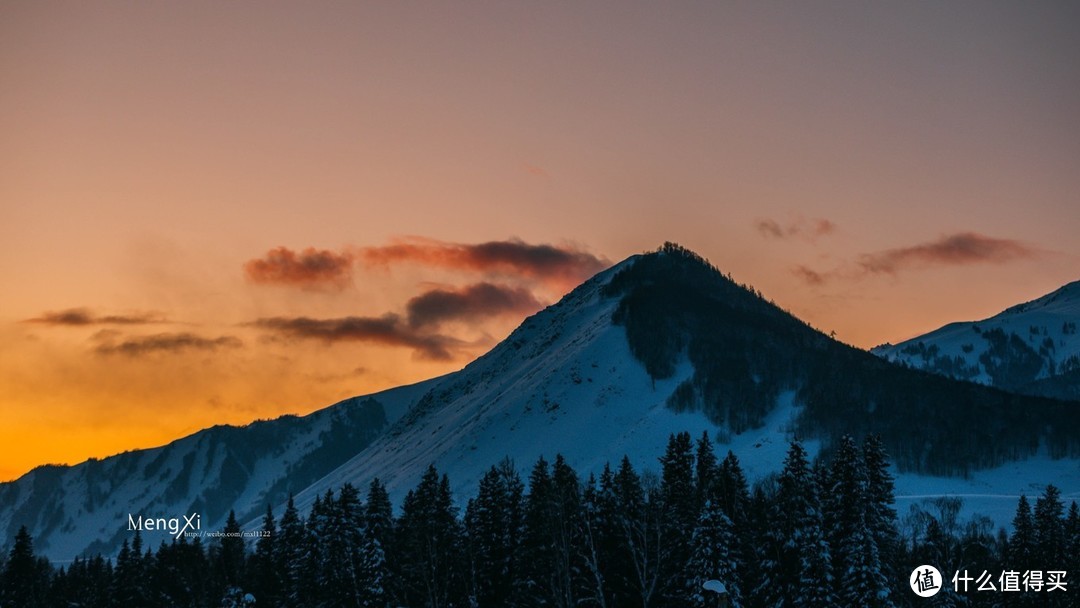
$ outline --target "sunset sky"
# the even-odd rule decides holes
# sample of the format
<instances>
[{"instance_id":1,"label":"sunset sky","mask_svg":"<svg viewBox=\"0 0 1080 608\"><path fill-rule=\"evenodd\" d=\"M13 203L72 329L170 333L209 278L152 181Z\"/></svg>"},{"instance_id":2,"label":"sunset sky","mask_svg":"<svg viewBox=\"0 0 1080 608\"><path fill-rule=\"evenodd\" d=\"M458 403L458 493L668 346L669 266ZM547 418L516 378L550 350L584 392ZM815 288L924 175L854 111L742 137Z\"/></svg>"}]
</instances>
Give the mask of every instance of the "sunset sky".
<instances>
[{"instance_id":1,"label":"sunset sky","mask_svg":"<svg viewBox=\"0 0 1080 608\"><path fill-rule=\"evenodd\" d=\"M506 335L523 318L606 266L670 240L691 248L809 322L860 348L907 338L954 320L982 318L1080 277L1080 4L995 2L658 3L624 2L310 2L0 3L0 480L14 478L41 463L71 463L162 443L213 424L309 412L333 401L457 370Z\"/></svg>"}]
</instances>

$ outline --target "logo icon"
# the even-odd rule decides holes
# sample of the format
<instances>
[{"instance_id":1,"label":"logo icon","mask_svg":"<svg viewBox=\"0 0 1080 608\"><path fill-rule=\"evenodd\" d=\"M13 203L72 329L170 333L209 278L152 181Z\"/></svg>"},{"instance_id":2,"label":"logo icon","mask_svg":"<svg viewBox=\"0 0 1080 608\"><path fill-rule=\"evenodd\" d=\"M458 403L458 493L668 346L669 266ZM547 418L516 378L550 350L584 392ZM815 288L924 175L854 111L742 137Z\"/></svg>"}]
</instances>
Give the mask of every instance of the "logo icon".
<instances>
[{"instance_id":1,"label":"logo icon","mask_svg":"<svg viewBox=\"0 0 1080 608\"><path fill-rule=\"evenodd\" d=\"M923 565L918 567L914 570L909 578L909 583L913 591L920 597L931 597L935 595L940 591L943 581L941 573L934 567L929 565Z\"/></svg>"}]
</instances>

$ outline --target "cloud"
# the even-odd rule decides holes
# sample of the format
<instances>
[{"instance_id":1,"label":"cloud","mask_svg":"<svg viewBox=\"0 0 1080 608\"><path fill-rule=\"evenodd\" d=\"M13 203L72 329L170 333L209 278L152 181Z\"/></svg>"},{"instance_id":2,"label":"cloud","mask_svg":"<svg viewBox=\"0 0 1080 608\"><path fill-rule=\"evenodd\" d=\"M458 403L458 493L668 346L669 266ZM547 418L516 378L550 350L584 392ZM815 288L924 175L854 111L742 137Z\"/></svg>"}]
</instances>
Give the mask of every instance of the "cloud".
<instances>
[{"instance_id":1,"label":"cloud","mask_svg":"<svg viewBox=\"0 0 1080 608\"><path fill-rule=\"evenodd\" d=\"M337 253L327 250L320 250L310 247L298 252L284 247L277 247L269 251L261 258L251 260L245 263L243 268L248 279L253 283L262 284L295 286L308 289L343 289L351 282L352 262L351 256L346 253Z\"/></svg>"},{"instance_id":2,"label":"cloud","mask_svg":"<svg viewBox=\"0 0 1080 608\"><path fill-rule=\"evenodd\" d=\"M275 317L258 319L250 325L294 338L320 340L330 343L345 341L367 342L371 343L412 348L418 358L442 361L452 360L458 350L473 345L462 340L448 336L420 331L404 321L398 314L387 314L380 317L348 317L328 319L317 319L305 317Z\"/></svg>"},{"instance_id":3,"label":"cloud","mask_svg":"<svg viewBox=\"0 0 1080 608\"><path fill-rule=\"evenodd\" d=\"M59 311L49 311L36 318L27 319L23 322L57 326L70 326L74 327L100 325L137 325L167 323L166 319L158 313L148 312L135 313L126 315L110 315L100 316L93 314L88 308L73 308Z\"/></svg>"},{"instance_id":4,"label":"cloud","mask_svg":"<svg viewBox=\"0 0 1080 608\"><path fill-rule=\"evenodd\" d=\"M535 177L544 178L550 178L550 174L542 167L526 163L522 167L525 172Z\"/></svg>"},{"instance_id":5,"label":"cloud","mask_svg":"<svg viewBox=\"0 0 1080 608\"><path fill-rule=\"evenodd\" d=\"M524 315L538 310L544 306L530 291L524 288L482 282L456 289L434 289L412 298L406 304L409 325L414 328L437 325L449 321L475 321L507 314Z\"/></svg>"},{"instance_id":6,"label":"cloud","mask_svg":"<svg viewBox=\"0 0 1080 608\"><path fill-rule=\"evenodd\" d=\"M943 236L935 241L863 255L859 257L858 264L866 273L877 274L893 274L911 268L931 266L954 266L984 263L1001 264L1021 259L1035 258L1042 252L1017 240L990 237L974 232L964 232Z\"/></svg>"},{"instance_id":7,"label":"cloud","mask_svg":"<svg viewBox=\"0 0 1080 608\"><path fill-rule=\"evenodd\" d=\"M768 238L782 239L796 237L813 242L818 238L834 233L837 226L831 221L824 218L804 218L799 216L783 225L774 219L766 218L755 220L755 228L763 237Z\"/></svg>"},{"instance_id":8,"label":"cloud","mask_svg":"<svg viewBox=\"0 0 1080 608\"><path fill-rule=\"evenodd\" d=\"M102 336L105 340L94 349L100 354L107 355L117 354L135 357L159 352L174 353L185 351L213 351L224 348L238 348L243 345L242 341L233 336L225 335L213 338L209 338L186 332L184 333L164 333L152 335L131 337L121 340L115 339L109 334Z\"/></svg>"},{"instance_id":9,"label":"cloud","mask_svg":"<svg viewBox=\"0 0 1080 608\"><path fill-rule=\"evenodd\" d=\"M791 274L810 286L820 286L835 279L854 281L875 275L896 275L903 271L938 266L962 266L976 264L1004 264L1019 260L1037 258L1047 253L1017 240L991 237L973 232L962 232L943 236L934 241L859 255L854 263L845 263L831 270L821 271L802 265L793 266Z\"/></svg>"},{"instance_id":10,"label":"cloud","mask_svg":"<svg viewBox=\"0 0 1080 608\"><path fill-rule=\"evenodd\" d=\"M803 265L797 265L791 269L791 273L805 283L812 286L818 286L824 284L829 277L825 274L821 273Z\"/></svg>"},{"instance_id":11,"label":"cloud","mask_svg":"<svg viewBox=\"0 0 1080 608\"><path fill-rule=\"evenodd\" d=\"M387 245L357 249L357 259L367 267L386 266L402 263L411 263L449 269L528 277L561 288L572 287L611 265L607 259L593 255L574 246L557 246L546 244L531 244L515 239L474 244L453 243L420 237L399 238Z\"/></svg>"}]
</instances>

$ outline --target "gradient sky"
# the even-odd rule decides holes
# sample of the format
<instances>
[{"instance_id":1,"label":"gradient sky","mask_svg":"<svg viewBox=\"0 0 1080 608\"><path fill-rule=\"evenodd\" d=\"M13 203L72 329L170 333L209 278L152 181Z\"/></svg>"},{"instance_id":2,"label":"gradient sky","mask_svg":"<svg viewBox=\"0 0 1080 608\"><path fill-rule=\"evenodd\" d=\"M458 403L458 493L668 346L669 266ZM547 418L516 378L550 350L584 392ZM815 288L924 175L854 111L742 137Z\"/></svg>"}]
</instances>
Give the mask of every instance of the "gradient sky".
<instances>
[{"instance_id":1,"label":"gradient sky","mask_svg":"<svg viewBox=\"0 0 1080 608\"><path fill-rule=\"evenodd\" d=\"M508 333L525 316L598 268L671 239L691 248L812 324L860 347L904 339L954 320L982 318L1080 277L1080 7L1075 3L952 2L667 3L573 3L10 2L0 5L0 479L12 478L43 462L70 463L161 443L207 426L310 411L338 399L456 370Z\"/></svg>"}]
</instances>

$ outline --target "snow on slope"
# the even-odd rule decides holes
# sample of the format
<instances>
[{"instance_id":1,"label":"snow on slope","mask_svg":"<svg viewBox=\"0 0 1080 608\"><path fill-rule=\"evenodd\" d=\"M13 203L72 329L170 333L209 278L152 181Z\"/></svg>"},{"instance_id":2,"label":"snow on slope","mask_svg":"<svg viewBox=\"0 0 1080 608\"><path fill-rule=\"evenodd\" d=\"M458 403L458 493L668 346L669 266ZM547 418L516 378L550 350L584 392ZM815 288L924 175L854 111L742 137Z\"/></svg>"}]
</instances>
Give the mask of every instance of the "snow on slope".
<instances>
[{"instance_id":1,"label":"snow on slope","mask_svg":"<svg viewBox=\"0 0 1080 608\"><path fill-rule=\"evenodd\" d=\"M1080 322L1080 280L1035 300L1012 307L993 317L981 321L951 323L937 330L895 345L887 344L875 348L871 351L891 361L902 362L910 366L1004 388L1018 388L1032 381L1042 379L1080 367L1080 334L1076 331Z\"/></svg>"},{"instance_id":2,"label":"snow on slope","mask_svg":"<svg viewBox=\"0 0 1080 608\"><path fill-rule=\"evenodd\" d=\"M593 278L555 306L532 317L495 349L460 372L441 379L400 422L354 458L297 496L298 506L308 508L316 496L349 482L363 489L374 476L385 482L396 505L431 463L449 476L456 499L462 503L474 494L482 473L508 455L525 478L540 455L551 461L560 452L582 477L599 472L606 461L615 465L626 454L638 469L659 472L658 458L663 454L669 435L688 430L695 439L705 430L717 441L718 456L734 451L751 481L780 470L792 436L790 430L800 410L793 391L783 392L763 427L730 437L699 412L676 413L664 404L676 387L694 371L684 359L671 379L654 382L630 352L624 329L610 322L619 298L603 299L598 291L622 265ZM912 504L934 496L959 495L965 498L964 515L982 511L1001 526L1009 526L1019 493L1036 496L1048 482L1058 484L1066 497L1080 497L1080 465L1074 460L1053 461L1042 456L974 474L969 480L897 474L898 509L903 516ZM809 454L817 454L821 447L818 441L805 441Z\"/></svg>"},{"instance_id":3,"label":"snow on slope","mask_svg":"<svg viewBox=\"0 0 1080 608\"><path fill-rule=\"evenodd\" d=\"M204 530L221 529L230 508L242 517L263 512L266 502L301 488L289 484L307 478L306 485L352 455L361 446L349 447L351 441L367 443L390 422L400 419L433 380L366 396L352 398L302 417L287 416L271 421L259 421L244 427L220 426L207 429L158 448L138 450L99 460L93 459L75 466L41 466L15 481L0 484L0 530L11 539L20 525L26 524L35 540L35 549L52 560L63 561L85 553L114 554L124 538L129 538L128 515L171 518L199 512ZM144 532L145 546L154 546L169 536L166 532ZM343 456L333 450L352 450Z\"/></svg>"},{"instance_id":4,"label":"snow on slope","mask_svg":"<svg viewBox=\"0 0 1080 608\"><path fill-rule=\"evenodd\" d=\"M309 505L316 495L348 483L363 487L375 476L383 480L396 503L413 486L430 463L449 475L458 496L472 495L482 473L506 456L510 456L524 476L541 455L551 461L559 452L580 472L599 470L607 460L616 464L625 453L639 466L656 470L656 459L663 453L669 434L686 430L698 436L703 431L716 429L702 414L677 414L665 407L666 399L693 371L685 361L672 378L654 383L629 350L624 331L610 322L618 299L602 299L598 290L622 267L622 263L584 283L556 305L527 319L508 339L458 373L443 378L395 427L350 461L296 497L299 507Z\"/></svg>"}]
</instances>

